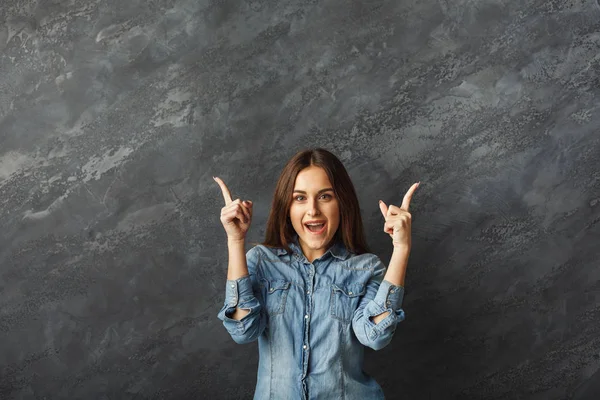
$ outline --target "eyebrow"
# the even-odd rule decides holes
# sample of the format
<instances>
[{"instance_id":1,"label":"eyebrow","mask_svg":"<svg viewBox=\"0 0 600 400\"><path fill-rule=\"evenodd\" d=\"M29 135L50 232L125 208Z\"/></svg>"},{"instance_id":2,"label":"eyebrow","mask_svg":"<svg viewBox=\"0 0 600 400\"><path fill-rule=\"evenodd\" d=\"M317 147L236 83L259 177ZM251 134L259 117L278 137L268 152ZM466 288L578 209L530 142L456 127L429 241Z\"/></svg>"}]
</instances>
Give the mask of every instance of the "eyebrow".
<instances>
[{"instance_id":1,"label":"eyebrow","mask_svg":"<svg viewBox=\"0 0 600 400\"><path fill-rule=\"evenodd\" d=\"M333 191L333 188L325 188L318 191L317 194L320 194L327 191ZM299 193L306 194L306 191L300 190L296 190L296 189L292 192L295 193Z\"/></svg>"}]
</instances>

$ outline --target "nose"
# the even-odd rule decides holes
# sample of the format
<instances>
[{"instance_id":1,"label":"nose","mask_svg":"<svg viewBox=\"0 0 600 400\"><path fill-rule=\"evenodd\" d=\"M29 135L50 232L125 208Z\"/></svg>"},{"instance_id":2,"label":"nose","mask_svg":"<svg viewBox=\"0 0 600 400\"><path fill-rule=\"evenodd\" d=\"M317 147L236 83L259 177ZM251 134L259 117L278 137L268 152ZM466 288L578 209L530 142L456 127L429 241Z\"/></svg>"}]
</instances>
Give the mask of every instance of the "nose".
<instances>
[{"instance_id":1,"label":"nose","mask_svg":"<svg viewBox=\"0 0 600 400\"><path fill-rule=\"evenodd\" d=\"M309 215L312 216L318 215L320 213L318 207L318 202L315 198L311 203L310 201L309 210Z\"/></svg>"}]
</instances>

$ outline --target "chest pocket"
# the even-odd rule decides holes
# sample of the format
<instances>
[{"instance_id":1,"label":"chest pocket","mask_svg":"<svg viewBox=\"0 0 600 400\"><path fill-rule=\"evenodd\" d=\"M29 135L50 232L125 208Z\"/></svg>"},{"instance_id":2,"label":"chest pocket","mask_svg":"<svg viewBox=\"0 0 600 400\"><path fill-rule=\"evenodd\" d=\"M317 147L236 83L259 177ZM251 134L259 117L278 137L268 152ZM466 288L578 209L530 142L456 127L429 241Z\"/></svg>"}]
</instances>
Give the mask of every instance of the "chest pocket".
<instances>
[{"instance_id":1,"label":"chest pocket","mask_svg":"<svg viewBox=\"0 0 600 400\"><path fill-rule=\"evenodd\" d=\"M285 307L290 286L290 282L288 281L276 279L261 278L260 283L265 292L264 297L266 309L269 315L274 315L281 314L285 311Z\"/></svg>"},{"instance_id":2,"label":"chest pocket","mask_svg":"<svg viewBox=\"0 0 600 400\"><path fill-rule=\"evenodd\" d=\"M331 285L330 309L332 317L333 317L345 323L350 323L354 312L358 306L361 297L366 291L364 284L358 283L343 285L334 284Z\"/></svg>"}]
</instances>

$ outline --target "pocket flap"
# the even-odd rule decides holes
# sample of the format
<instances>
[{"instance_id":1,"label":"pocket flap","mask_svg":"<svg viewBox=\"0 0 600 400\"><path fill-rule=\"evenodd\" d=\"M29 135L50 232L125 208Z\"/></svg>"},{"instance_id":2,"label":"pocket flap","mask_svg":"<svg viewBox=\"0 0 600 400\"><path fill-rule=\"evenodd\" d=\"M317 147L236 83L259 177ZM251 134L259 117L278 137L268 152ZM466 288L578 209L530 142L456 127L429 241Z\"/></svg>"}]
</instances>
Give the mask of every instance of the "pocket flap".
<instances>
[{"instance_id":1,"label":"pocket flap","mask_svg":"<svg viewBox=\"0 0 600 400\"><path fill-rule=\"evenodd\" d=\"M363 295L365 292L365 286L359 282L354 284L340 285L332 284L333 291L339 291L349 297L354 297Z\"/></svg>"},{"instance_id":2,"label":"pocket flap","mask_svg":"<svg viewBox=\"0 0 600 400\"><path fill-rule=\"evenodd\" d=\"M271 293L277 290L285 290L289 288L290 286L290 282L288 281L277 279L270 280L263 278L263 283L266 288L268 293Z\"/></svg>"}]
</instances>

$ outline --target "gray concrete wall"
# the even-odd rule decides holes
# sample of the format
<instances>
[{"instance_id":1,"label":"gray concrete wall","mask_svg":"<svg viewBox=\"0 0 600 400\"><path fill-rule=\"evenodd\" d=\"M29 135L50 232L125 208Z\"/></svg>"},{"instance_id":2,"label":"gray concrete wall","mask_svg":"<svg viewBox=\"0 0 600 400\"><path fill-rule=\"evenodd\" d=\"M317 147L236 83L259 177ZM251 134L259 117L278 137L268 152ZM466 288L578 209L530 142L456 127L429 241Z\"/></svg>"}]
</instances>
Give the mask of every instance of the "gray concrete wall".
<instances>
[{"instance_id":1,"label":"gray concrete wall","mask_svg":"<svg viewBox=\"0 0 600 400\"><path fill-rule=\"evenodd\" d=\"M0 399L237 399L252 397L257 370L257 344L235 345L215 315L223 303L227 261L225 234L219 220L222 196L211 176L222 176L236 197L254 200L254 219L248 240L261 241L275 182L285 161L300 148L321 146L335 152L346 165L357 188L371 247L387 263L392 250L376 201L398 204L413 181L423 182L413 199L413 246L407 278L406 316L391 344L381 352L368 351L365 369L377 378L389 399L590 399L600 397L600 3L595 0L551 1L457 0L365 1L1 0L0 19Z\"/></svg>"}]
</instances>

